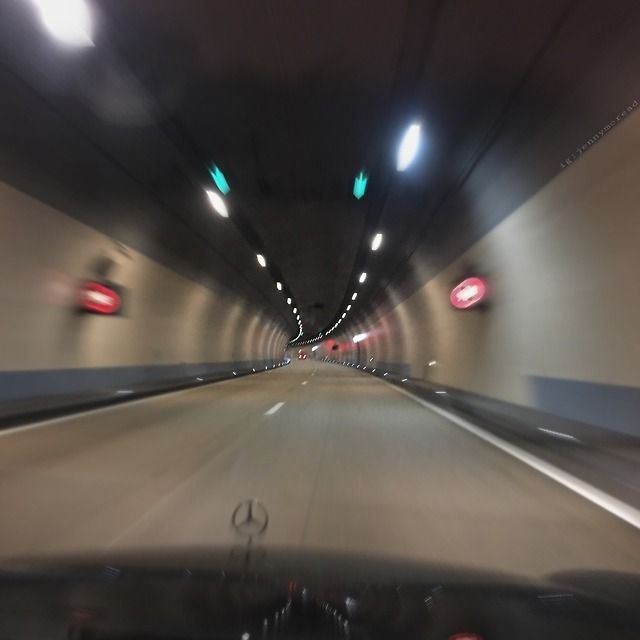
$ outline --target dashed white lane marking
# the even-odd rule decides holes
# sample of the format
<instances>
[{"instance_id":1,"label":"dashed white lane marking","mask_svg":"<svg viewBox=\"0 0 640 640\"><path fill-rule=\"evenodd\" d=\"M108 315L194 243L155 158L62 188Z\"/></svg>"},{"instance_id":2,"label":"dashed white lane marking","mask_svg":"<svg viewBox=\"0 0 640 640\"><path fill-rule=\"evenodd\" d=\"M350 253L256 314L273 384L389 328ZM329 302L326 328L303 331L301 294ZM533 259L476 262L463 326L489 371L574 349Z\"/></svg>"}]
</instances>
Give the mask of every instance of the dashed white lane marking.
<instances>
[{"instance_id":1,"label":"dashed white lane marking","mask_svg":"<svg viewBox=\"0 0 640 640\"><path fill-rule=\"evenodd\" d=\"M478 427L467 420L435 406L424 400L394 385L390 385L399 393L404 395L433 412L445 418L470 433L501 450L605 510L640 530L640 510L633 507L549 463L502 439Z\"/></svg>"},{"instance_id":2,"label":"dashed white lane marking","mask_svg":"<svg viewBox=\"0 0 640 640\"><path fill-rule=\"evenodd\" d=\"M569 434L564 433L540 427L538 427L538 430L558 438L566 439L574 441L579 442L579 440L573 436Z\"/></svg>"},{"instance_id":3,"label":"dashed white lane marking","mask_svg":"<svg viewBox=\"0 0 640 640\"><path fill-rule=\"evenodd\" d=\"M266 411L264 415L272 415L278 411L285 403L286 402L278 402L269 409Z\"/></svg>"},{"instance_id":4,"label":"dashed white lane marking","mask_svg":"<svg viewBox=\"0 0 640 640\"><path fill-rule=\"evenodd\" d=\"M307 382L309 381L304 381L300 384L303 386L309 383Z\"/></svg>"}]
</instances>

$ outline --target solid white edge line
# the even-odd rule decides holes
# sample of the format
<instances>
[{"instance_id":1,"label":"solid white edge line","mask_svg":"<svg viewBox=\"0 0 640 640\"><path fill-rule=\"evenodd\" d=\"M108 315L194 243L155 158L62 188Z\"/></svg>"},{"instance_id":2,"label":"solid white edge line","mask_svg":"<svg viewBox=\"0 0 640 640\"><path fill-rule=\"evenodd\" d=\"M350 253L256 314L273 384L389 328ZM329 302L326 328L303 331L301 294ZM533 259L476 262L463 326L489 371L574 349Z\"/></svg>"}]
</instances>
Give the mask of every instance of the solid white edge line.
<instances>
[{"instance_id":1,"label":"solid white edge line","mask_svg":"<svg viewBox=\"0 0 640 640\"><path fill-rule=\"evenodd\" d=\"M388 383L398 392L408 397L424 407L452 422L463 429L515 458L544 475L640 530L640 510L633 507L526 451L484 430L465 419L433 405L405 390Z\"/></svg>"},{"instance_id":2,"label":"solid white edge line","mask_svg":"<svg viewBox=\"0 0 640 640\"><path fill-rule=\"evenodd\" d=\"M278 402L269 409L266 411L264 415L272 415L278 411L285 403L286 402Z\"/></svg>"},{"instance_id":3,"label":"solid white edge line","mask_svg":"<svg viewBox=\"0 0 640 640\"><path fill-rule=\"evenodd\" d=\"M196 386L196 385L183 389L157 393L140 398L135 398L124 402L112 403L92 409L88 409L38 421L14 427L10 427L5 429L0 429L0 437L6 436L47 426L53 426L58 423L87 417L134 406L143 403L153 402L165 397L183 395L191 392L202 391L213 385L221 385L239 380L238 378L228 378L211 382Z\"/></svg>"}]
</instances>

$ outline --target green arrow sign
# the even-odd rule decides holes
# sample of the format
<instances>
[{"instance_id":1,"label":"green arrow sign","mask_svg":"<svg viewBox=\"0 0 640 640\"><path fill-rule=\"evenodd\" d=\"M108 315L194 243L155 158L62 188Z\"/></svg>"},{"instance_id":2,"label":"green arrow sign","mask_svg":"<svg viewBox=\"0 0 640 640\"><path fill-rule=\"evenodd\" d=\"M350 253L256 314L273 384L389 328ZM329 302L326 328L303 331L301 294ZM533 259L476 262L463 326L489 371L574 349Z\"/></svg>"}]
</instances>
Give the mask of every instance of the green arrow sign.
<instances>
[{"instance_id":1,"label":"green arrow sign","mask_svg":"<svg viewBox=\"0 0 640 640\"><path fill-rule=\"evenodd\" d=\"M213 164L208 170L216 186L223 195L226 195L230 191L230 187L224 175L217 165Z\"/></svg>"},{"instance_id":2,"label":"green arrow sign","mask_svg":"<svg viewBox=\"0 0 640 640\"><path fill-rule=\"evenodd\" d=\"M366 189L368 180L368 176L362 171L355 177L353 189L353 194L355 198L359 200L364 196Z\"/></svg>"}]
</instances>

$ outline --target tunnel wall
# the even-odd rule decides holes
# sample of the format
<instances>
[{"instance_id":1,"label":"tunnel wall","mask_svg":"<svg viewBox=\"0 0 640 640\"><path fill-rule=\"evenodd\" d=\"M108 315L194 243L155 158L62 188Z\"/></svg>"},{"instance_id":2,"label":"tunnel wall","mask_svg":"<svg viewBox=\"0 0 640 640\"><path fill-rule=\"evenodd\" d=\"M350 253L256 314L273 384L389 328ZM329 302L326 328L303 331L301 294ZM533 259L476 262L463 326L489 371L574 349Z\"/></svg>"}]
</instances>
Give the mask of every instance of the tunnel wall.
<instances>
[{"instance_id":1,"label":"tunnel wall","mask_svg":"<svg viewBox=\"0 0 640 640\"><path fill-rule=\"evenodd\" d=\"M222 284L209 281L208 287L184 277L124 244L5 184L0 182L0 281L3 287L0 320L0 412L20 400L26 409L42 398L72 394L113 393L138 385L149 386L183 379L270 366L281 361L288 338L284 320L235 294ZM88 279L106 280L122 288L122 315L104 316L79 312L77 303L81 284Z\"/></svg>"},{"instance_id":2,"label":"tunnel wall","mask_svg":"<svg viewBox=\"0 0 640 640\"><path fill-rule=\"evenodd\" d=\"M630 434L640 435L640 339L640 300L636 294L640 253L640 219L637 212L640 199L640 114L634 113L587 154L571 165L421 288L389 309L380 309L350 327L349 333L338 336L339 351L331 351L326 343L321 354L374 365L431 385L468 392L480 397ZM486 306L466 311L454 310L449 301L450 289L470 274L487 278L490 296ZM357 347L350 341L353 334L366 331L370 336Z\"/></svg>"}]
</instances>

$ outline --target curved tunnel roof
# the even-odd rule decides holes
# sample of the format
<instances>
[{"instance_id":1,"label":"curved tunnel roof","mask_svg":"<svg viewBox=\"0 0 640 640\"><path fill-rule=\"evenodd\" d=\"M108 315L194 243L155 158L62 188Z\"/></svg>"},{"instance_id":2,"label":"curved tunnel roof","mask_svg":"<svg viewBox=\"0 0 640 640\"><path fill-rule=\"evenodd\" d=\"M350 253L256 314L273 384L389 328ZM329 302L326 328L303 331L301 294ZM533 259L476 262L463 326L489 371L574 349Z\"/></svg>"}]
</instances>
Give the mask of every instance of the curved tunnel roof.
<instances>
[{"instance_id":1,"label":"curved tunnel roof","mask_svg":"<svg viewBox=\"0 0 640 640\"><path fill-rule=\"evenodd\" d=\"M224 265L228 287L247 290L283 317L292 336L298 334L292 307L300 316L306 341L325 331L347 312L345 322L422 282L563 169L561 163L587 130L597 130L616 100L627 105L631 89L622 80L633 68L635 57L620 55L635 43L631 15L638 15L637 3L624 2L592 21L593 1L578 13L572 0L544 0L534 3L454 3L412 0L320 3L194 2L178 11L173 0L94 1L96 47L70 52L39 36L31 5L3 5L0 26L3 60L0 81L5 117L0 125L6 138L2 177L139 249L154 251L160 238L167 249L161 260L185 271L196 258L206 265L212 251ZM422 123L423 143L415 164L406 172L396 171L396 148L409 123ZM203 190L215 188L210 171L216 165L228 181L228 221L212 214ZM366 193L360 200L353 196L354 179L362 172L368 177ZM599 62L617 58L621 72L613 79ZM368 248L374 233L384 233L384 246L374 254ZM267 268L257 267L255 253L265 255ZM589 96L579 115L570 106ZM606 91L593 92L594 82L606 83Z\"/></svg>"}]
</instances>

